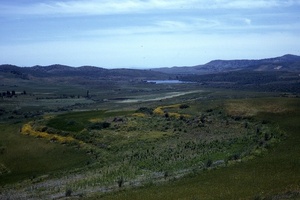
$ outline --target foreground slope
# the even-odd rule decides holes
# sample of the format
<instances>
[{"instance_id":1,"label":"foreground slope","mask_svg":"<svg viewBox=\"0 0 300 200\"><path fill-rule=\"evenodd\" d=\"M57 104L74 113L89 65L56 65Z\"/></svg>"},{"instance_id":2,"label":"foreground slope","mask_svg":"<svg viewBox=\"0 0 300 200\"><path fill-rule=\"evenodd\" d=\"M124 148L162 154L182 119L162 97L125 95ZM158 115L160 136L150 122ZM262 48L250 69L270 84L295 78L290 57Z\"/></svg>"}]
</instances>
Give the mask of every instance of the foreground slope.
<instances>
[{"instance_id":1,"label":"foreground slope","mask_svg":"<svg viewBox=\"0 0 300 200\"><path fill-rule=\"evenodd\" d=\"M271 121L276 124L286 132L287 136L286 140L274 147L271 147L268 152L253 160L242 162L233 166L216 170L212 170L190 176L167 184L155 185L143 188L127 191L123 191L113 195L103 197L103 199L300 199L300 148L299 144L300 140L300 117L299 113L300 103L299 99L271 99L253 99L247 100L252 106L264 104L285 105L286 111L281 113L271 112L261 112L257 113L256 117L262 119ZM233 102L237 104L244 104L244 100ZM93 197L96 200L99 196Z\"/></svg>"}]
</instances>

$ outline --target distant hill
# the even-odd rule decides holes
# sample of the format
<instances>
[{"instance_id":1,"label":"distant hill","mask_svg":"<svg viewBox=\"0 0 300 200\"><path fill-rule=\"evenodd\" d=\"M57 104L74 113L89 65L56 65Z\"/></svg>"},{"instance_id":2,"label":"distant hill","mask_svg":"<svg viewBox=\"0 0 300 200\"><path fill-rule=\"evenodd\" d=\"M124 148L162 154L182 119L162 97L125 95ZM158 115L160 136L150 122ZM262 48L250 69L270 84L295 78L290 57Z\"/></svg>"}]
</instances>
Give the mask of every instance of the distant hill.
<instances>
[{"instance_id":1,"label":"distant hill","mask_svg":"<svg viewBox=\"0 0 300 200\"><path fill-rule=\"evenodd\" d=\"M21 78L28 78L33 77L37 78L48 77L78 77L101 78L106 78L110 79L119 78L117 79L124 78L156 79L169 78L167 74L178 74L182 75L187 74L211 74L242 70L253 71L281 71L300 72L300 56L287 54L283 56L279 57L256 60L249 60L245 59L241 60L214 60L202 65L164 68L154 68L149 70L131 69L107 69L99 67L91 66L74 67L57 64L46 66L20 67L8 64L0 65L0 72L13 74L15 76Z\"/></svg>"},{"instance_id":2,"label":"distant hill","mask_svg":"<svg viewBox=\"0 0 300 200\"><path fill-rule=\"evenodd\" d=\"M125 81L136 82L152 79L176 79L195 82L211 86L222 85L228 87L236 87L240 85L244 85L255 84L260 86L273 83L272 88L276 88L279 83L284 82L286 87L294 86L294 88L300 88L299 84L300 64L300 56L292 55L288 54L280 57L262 59L258 60L214 60L206 64L189 67L181 67L163 68L143 70L139 69L108 69L92 66L73 67L64 65L57 64L46 66L21 67L7 64L0 66L0 80L11 79L18 81L18 79L29 80L45 82L45 81L55 83L59 82L70 83L95 85L97 83L103 85Z\"/></svg>"},{"instance_id":3,"label":"distant hill","mask_svg":"<svg viewBox=\"0 0 300 200\"><path fill-rule=\"evenodd\" d=\"M210 74L226 72L243 70L252 71L291 71L293 72L300 71L300 56L292 55L289 54L279 57L262 59L258 60L249 60L245 59L241 60L214 60L202 65L187 67L186 66L182 67L160 68L153 69L151 70L155 71L172 74Z\"/></svg>"},{"instance_id":4,"label":"distant hill","mask_svg":"<svg viewBox=\"0 0 300 200\"><path fill-rule=\"evenodd\" d=\"M63 65L58 64L46 66L20 67L6 64L4 65L0 65L0 72L3 77L8 78L35 79L41 79L45 78L52 79L50 78L61 79L69 79L74 80L78 79L83 80L83 79L94 80L120 80L143 79L163 79L168 78L168 75L156 71L150 70L126 69L107 69L98 67L90 66L74 67Z\"/></svg>"}]
</instances>

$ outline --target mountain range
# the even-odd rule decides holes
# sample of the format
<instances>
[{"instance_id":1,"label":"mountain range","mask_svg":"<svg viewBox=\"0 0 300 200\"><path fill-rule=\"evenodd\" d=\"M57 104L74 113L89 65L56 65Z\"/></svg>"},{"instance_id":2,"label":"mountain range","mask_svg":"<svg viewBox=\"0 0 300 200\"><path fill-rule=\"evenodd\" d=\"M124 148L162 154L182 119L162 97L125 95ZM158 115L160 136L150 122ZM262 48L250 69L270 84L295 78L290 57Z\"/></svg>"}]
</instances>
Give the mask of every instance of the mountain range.
<instances>
[{"instance_id":1,"label":"mountain range","mask_svg":"<svg viewBox=\"0 0 300 200\"><path fill-rule=\"evenodd\" d=\"M226 72L233 71L245 70L250 71L291 71L295 72L296 71L300 71L300 56L288 54L280 57L261 59L257 60L249 60L245 59L239 60L214 60L207 63L203 65L192 66L188 67L184 66L184 67L158 68L152 70L160 72L171 74L210 74Z\"/></svg>"},{"instance_id":2,"label":"mountain range","mask_svg":"<svg viewBox=\"0 0 300 200\"><path fill-rule=\"evenodd\" d=\"M141 79L139 80L148 79L169 79L178 75L191 75L216 74L228 72L243 71L249 71L256 72L263 71L261 72L270 71L277 71L300 72L300 56L287 54L283 56L279 57L256 60L214 60L208 63L201 65L186 67L155 68L144 70L146 69L107 69L99 67L90 66L74 67L64 65L56 64L48 66L41 66L23 67L7 64L0 65L0 77L6 77L27 79L46 78L54 77L59 78L64 78L69 77L74 78L85 78L99 80L99 79L108 80L122 80Z\"/></svg>"},{"instance_id":3,"label":"mountain range","mask_svg":"<svg viewBox=\"0 0 300 200\"><path fill-rule=\"evenodd\" d=\"M126 68L118 69L107 69L99 67L89 66L74 67L63 65L57 64L46 66L19 67L14 65L5 64L0 66L0 75L7 78L9 77L14 78L28 79L55 78L77 78L93 80L123 80L137 79L135 78L142 79L148 79L152 78L156 79L167 78L166 74L160 72L149 70L125 69Z\"/></svg>"}]
</instances>

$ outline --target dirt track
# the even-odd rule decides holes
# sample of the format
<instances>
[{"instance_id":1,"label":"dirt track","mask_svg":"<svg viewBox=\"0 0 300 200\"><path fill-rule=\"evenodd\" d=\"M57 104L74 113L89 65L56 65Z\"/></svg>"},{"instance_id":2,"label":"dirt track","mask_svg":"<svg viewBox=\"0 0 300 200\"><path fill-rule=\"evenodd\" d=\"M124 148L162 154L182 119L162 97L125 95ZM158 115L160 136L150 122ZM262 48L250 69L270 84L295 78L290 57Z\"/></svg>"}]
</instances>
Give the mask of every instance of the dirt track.
<instances>
[{"instance_id":1,"label":"dirt track","mask_svg":"<svg viewBox=\"0 0 300 200\"><path fill-rule=\"evenodd\" d=\"M120 103L135 103L140 102L157 101L172 98L185 95L187 94L203 92L202 90L195 90L197 91L180 92L171 92L163 94L155 95L139 96L135 98L131 99L128 99L124 100L118 102Z\"/></svg>"}]
</instances>

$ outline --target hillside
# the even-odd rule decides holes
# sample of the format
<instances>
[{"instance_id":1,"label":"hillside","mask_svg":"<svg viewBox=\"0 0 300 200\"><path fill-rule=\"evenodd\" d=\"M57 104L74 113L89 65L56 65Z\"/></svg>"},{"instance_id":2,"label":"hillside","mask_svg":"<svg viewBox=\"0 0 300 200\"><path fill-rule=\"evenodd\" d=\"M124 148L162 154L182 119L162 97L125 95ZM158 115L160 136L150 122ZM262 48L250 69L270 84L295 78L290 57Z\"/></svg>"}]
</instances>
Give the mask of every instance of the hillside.
<instances>
[{"instance_id":1,"label":"hillside","mask_svg":"<svg viewBox=\"0 0 300 200\"><path fill-rule=\"evenodd\" d=\"M246 59L240 60L214 60L202 65L193 66L189 67L184 66L184 67L160 68L152 69L155 71L172 74L209 74L225 72L244 70L253 71L291 71L295 72L296 71L300 71L300 56L292 55L289 54L279 57L262 59L258 60L250 60Z\"/></svg>"},{"instance_id":2,"label":"hillside","mask_svg":"<svg viewBox=\"0 0 300 200\"><path fill-rule=\"evenodd\" d=\"M86 77L89 79L121 80L136 79L169 79L170 74L177 75L189 75L194 74L198 75L205 74L211 74L244 70L249 71L277 71L300 72L300 56L287 54L283 56L279 57L256 60L250 60L246 59L240 60L214 60L202 65L165 68L153 68L148 70L134 69L108 69L92 66L73 67L64 65L57 64L46 66L20 67L13 65L6 64L0 65L0 73L5 77L12 77L25 79L53 77L60 78L65 77L74 78L79 77L81 78Z\"/></svg>"},{"instance_id":3,"label":"hillside","mask_svg":"<svg viewBox=\"0 0 300 200\"><path fill-rule=\"evenodd\" d=\"M108 69L97 67L92 66L72 67L58 64L46 66L20 67L13 65L4 64L6 65L0 65L0 75L4 78L9 78L32 79L41 79L46 78L64 80L74 80L78 79L93 80L126 80L154 79L164 79L168 77L167 75L160 72L149 70L125 69Z\"/></svg>"}]
</instances>

